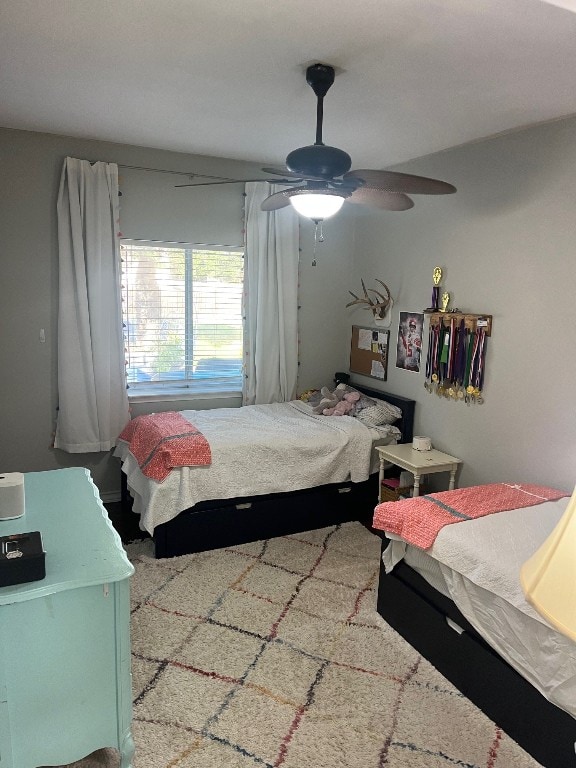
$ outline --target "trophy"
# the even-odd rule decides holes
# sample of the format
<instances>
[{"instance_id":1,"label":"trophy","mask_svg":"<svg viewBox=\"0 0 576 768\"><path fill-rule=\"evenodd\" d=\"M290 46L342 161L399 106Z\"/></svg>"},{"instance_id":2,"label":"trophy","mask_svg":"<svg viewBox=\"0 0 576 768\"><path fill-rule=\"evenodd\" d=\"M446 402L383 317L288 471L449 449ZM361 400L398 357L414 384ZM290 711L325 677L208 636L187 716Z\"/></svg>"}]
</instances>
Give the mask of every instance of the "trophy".
<instances>
[{"instance_id":1,"label":"trophy","mask_svg":"<svg viewBox=\"0 0 576 768\"><path fill-rule=\"evenodd\" d=\"M431 305L429 309L434 312L439 311L439 305L440 283L442 276L442 270L439 266L435 266L433 273L433 281L432 298Z\"/></svg>"}]
</instances>

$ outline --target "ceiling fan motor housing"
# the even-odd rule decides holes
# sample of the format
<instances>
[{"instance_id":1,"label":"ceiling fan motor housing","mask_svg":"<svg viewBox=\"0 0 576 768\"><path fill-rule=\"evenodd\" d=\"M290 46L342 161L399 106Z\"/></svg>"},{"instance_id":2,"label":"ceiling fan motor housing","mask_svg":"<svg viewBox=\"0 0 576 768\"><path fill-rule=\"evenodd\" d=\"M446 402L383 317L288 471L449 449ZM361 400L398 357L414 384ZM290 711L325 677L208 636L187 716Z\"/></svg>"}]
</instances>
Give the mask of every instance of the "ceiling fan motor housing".
<instances>
[{"instance_id":1,"label":"ceiling fan motor housing","mask_svg":"<svg viewBox=\"0 0 576 768\"><path fill-rule=\"evenodd\" d=\"M286 159L286 165L289 171L306 176L314 176L329 179L340 176L350 170L352 162L350 156L344 151L334 147L316 144L299 148L289 153Z\"/></svg>"}]
</instances>

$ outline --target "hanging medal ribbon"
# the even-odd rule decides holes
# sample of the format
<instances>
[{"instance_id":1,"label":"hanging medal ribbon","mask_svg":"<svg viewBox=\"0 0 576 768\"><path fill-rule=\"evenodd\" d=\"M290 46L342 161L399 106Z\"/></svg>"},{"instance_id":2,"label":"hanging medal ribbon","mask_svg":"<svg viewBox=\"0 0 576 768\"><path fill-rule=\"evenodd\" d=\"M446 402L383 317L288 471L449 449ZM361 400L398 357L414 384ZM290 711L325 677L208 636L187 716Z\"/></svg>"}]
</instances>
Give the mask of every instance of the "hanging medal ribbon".
<instances>
[{"instance_id":1,"label":"hanging medal ribbon","mask_svg":"<svg viewBox=\"0 0 576 768\"><path fill-rule=\"evenodd\" d=\"M454 399L462 399L464 394L462 387L464 379L466 360L466 355L467 333L464 319L462 319L458 330L455 357L454 370L454 376L453 385L454 391L453 395Z\"/></svg>"},{"instance_id":2,"label":"hanging medal ribbon","mask_svg":"<svg viewBox=\"0 0 576 768\"><path fill-rule=\"evenodd\" d=\"M486 334L484 328L478 329L479 335L479 346L478 356L474 381L474 395L475 399L478 404L483 404L484 400L482 395L482 391L484 375L485 356L486 346Z\"/></svg>"},{"instance_id":3,"label":"hanging medal ribbon","mask_svg":"<svg viewBox=\"0 0 576 768\"><path fill-rule=\"evenodd\" d=\"M474 338L471 332L468 332L467 339L466 361L465 366L465 370L464 381L463 386L466 391L470 383L471 370L473 354L474 344Z\"/></svg>"},{"instance_id":4,"label":"hanging medal ribbon","mask_svg":"<svg viewBox=\"0 0 576 768\"><path fill-rule=\"evenodd\" d=\"M441 348L439 358L439 383L436 392L439 396L444 395L448 386L447 373L450 345L450 331L441 327Z\"/></svg>"},{"instance_id":5,"label":"hanging medal ribbon","mask_svg":"<svg viewBox=\"0 0 576 768\"><path fill-rule=\"evenodd\" d=\"M434 387L437 380L436 370L437 368L437 353L439 331L439 327L437 326L430 325L429 330L428 347L426 365L426 379L424 385L428 392L432 393Z\"/></svg>"},{"instance_id":6,"label":"hanging medal ribbon","mask_svg":"<svg viewBox=\"0 0 576 768\"><path fill-rule=\"evenodd\" d=\"M471 346L471 353L467 364L466 389L466 393L465 400L467 404L472 404L474 401L474 394L475 388L473 383L474 379L474 371L476 363L479 341L478 329L476 329Z\"/></svg>"},{"instance_id":7,"label":"hanging medal ribbon","mask_svg":"<svg viewBox=\"0 0 576 768\"><path fill-rule=\"evenodd\" d=\"M428 345L426 362L425 379L424 385L426 390L430 392L431 390L432 361L433 357L433 352L434 330L433 326L430 324L429 328L428 337Z\"/></svg>"},{"instance_id":8,"label":"hanging medal ribbon","mask_svg":"<svg viewBox=\"0 0 576 768\"><path fill-rule=\"evenodd\" d=\"M450 339L447 368L447 381L448 385L445 392L446 396L453 397L455 393L454 384L454 371L456 355L457 334L456 333L456 318L451 316L450 323Z\"/></svg>"},{"instance_id":9,"label":"hanging medal ribbon","mask_svg":"<svg viewBox=\"0 0 576 768\"><path fill-rule=\"evenodd\" d=\"M480 404L484 403L481 393L483 378L485 347L485 342L486 336L484 328L476 328L475 343L472 362L471 378L467 391L471 398L471 402Z\"/></svg>"},{"instance_id":10,"label":"hanging medal ribbon","mask_svg":"<svg viewBox=\"0 0 576 768\"><path fill-rule=\"evenodd\" d=\"M440 359L440 349L441 345L440 341L441 335L441 325L436 325L434 329L434 348L432 360L432 382L433 392L437 389L439 379Z\"/></svg>"}]
</instances>

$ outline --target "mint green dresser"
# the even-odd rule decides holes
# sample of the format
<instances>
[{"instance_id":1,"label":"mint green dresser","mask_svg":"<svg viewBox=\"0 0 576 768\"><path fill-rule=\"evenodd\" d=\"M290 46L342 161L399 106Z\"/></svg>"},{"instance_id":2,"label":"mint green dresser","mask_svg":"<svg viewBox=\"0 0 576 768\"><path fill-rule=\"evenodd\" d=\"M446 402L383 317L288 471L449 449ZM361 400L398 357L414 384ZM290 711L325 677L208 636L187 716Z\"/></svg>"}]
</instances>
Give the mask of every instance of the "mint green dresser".
<instances>
[{"instance_id":1,"label":"mint green dresser","mask_svg":"<svg viewBox=\"0 0 576 768\"><path fill-rule=\"evenodd\" d=\"M109 520L88 471L80 468L25 474L25 515L18 519L0 522L0 535L40 530L45 551L46 576L44 580L0 588L0 768L34 768L47 765L60 765L75 761L102 747L112 747L121 751L121 768L130 768L134 750L131 732L131 704L129 579L133 569Z\"/></svg>"}]
</instances>

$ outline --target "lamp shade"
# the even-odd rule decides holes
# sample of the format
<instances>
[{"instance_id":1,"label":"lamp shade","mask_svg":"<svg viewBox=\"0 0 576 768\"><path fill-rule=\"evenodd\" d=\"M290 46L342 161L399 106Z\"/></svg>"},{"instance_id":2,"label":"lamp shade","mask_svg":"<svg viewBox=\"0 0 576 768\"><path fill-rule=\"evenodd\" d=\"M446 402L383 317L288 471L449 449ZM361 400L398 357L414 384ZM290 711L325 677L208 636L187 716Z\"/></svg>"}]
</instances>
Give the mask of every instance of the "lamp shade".
<instances>
[{"instance_id":1,"label":"lamp shade","mask_svg":"<svg viewBox=\"0 0 576 768\"><path fill-rule=\"evenodd\" d=\"M562 633L576 640L576 488L564 513L552 532L536 552L521 566L520 581L527 599L537 611Z\"/></svg>"},{"instance_id":2,"label":"lamp shade","mask_svg":"<svg viewBox=\"0 0 576 768\"><path fill-rule=\"evenodd\" d=\"M334 193L324 193L309 192L302 194L297 194L290 196L290 201L292 205L299 214L314 220L322 220L331 217L339 211L344 203L345 197Z\"/></svg>"}]
</instances>

